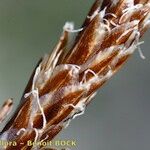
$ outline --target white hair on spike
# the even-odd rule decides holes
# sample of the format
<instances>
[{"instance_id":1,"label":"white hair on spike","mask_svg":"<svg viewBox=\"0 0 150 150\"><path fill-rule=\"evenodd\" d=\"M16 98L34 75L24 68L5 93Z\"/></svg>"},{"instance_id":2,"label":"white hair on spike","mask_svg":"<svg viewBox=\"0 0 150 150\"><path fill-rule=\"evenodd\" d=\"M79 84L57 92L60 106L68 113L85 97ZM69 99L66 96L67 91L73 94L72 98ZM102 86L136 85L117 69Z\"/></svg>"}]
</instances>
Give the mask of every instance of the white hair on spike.
<instances>
[{"instance_id":1,"label":"white hair on spike","mask_svg":"<svg viewBox=\"0 0 150 150\"><path fill-rule=\"evenodd\" d=\"M22 129L18 129L20 130L15 134L20 135L21 132L25 132L27 130L24 128L20 128Z\"/></svg>"},{"instance_id":2,"label":"white hair on spike","mask_svg":"<svg viewBox=\"0 0 150 150\"><path fill-rule=\"evenodd\" d=\"M70 30L74 30L74 23L72 22L66 22L63 28L64 30L65 31Z\"/></svg>"},{"instance_id":3,"label":"white hair on spike","mask_svg":"<svg viewBox=\"0 0 150 150\"><path fill-rule=\"evenodd\" d=\"M105 21L107 26L110 26L110 22L106 19L104 17L103 21Z\"/></svg>"},{"instance_id":4,"label":"white hair on spike","mask_svg":"<svg viewBox=\"0 0 150 150\"><path fill-rule=\"evenodd\" d=\"M91 16L87 16L87 18L91 20L96 17L99 13L100 9L100 8L101 7L97 8Z\"/></svg>"},{"instance_id":5,"label":"white hair on spike","mask_svg":"<svg viewBox=\"0 0 150 150\"><path fill-rule=\"evenodd\" d=\"M122 12L125 13L131 13L131 12L139 9L143 7L145 5L141 4L136 4L138 5L134 5L131 7L129 7L123 10Z\"/></svg>"},{"instance_id":6,"label":"white hair on spike","mask_svg":"<svg viewBox=\"0 0 150 150\"><path fill-rule=\"evenodd\" d=\"M103 23L100 25L108 31L109 34L111 31L109 24L105 24Z\"/></svg>"},{"instance_id":7,"label":"white hair on spike","mask_svg":"<svg viewBox=\"0 0 150 150\"><path fill-rule=\"evenodd\" d=\"M51 78L52 78L60 72L66 70L77 72L79 72L80 68L80 66L72 64L62 64L60 65L59 65L55 67L51 76Z\"/></svg>"},{"instance_id":8,"label":"white hair on spike","mask_svg":"<svg viewBox=\"0 0 150 150\"><path fill-rule=\"evenodd\" d=\"M73 107L74 108L72 112L68 118L63 121L64 125L64 128L67 128L72 120L79 116L83 115L85 111L86 106L85 101L86 103L87 98L83 98L83 99L76 104L76 105L71 104L67 104L63 107Z\"/></svg>"},{"instance_id":9,"label":"white hair on spike","mask_svg":"<svg viewBox=\"0 0 150 150\"><path fill-rule=\"evenodd\" d=\"M41 106L40 102L38 89L36 90L37 94L36 97L37 95L37 102L42 115L43 119L43 128L42 126L43 130L46 126L47 121L46 120L46 116L45 116L43 108Z\"/></svg>"},{"instance_id":10,"label":"white hair on spike","mask_svg":"<svg viewBox=\"0 0 150 150\"><path fill-rule=\"evenodd\" d=\"M125 44L126 49L127 48L130 47L131 44L134 39L135 41L136 35L137 37L138 30L134 29L136 30L133 30L132 34L131 34Z\"/></svg>"},{"instance_id":11,"label":"white hair on spike","mask_svg":"<svg viewBox=\"0 0 150 150\"><path fill-rule=\"evenodd\" d=\"M38 89L34 90L32 90L32 91L26 94L25 95L24 97L26 98L30 96L31 95L33 95L34 99L33 104L35 104L35 102L36 102L41 112L43 119L43 127L41 128L45 128L47 121L46 122L46 117L44 113L43 108L42 108L40 103ZM34 116L34 111L38 111L39 110L35 110L37 109L33 107L32 112ZM30 121L30 123L33 123L33 121ZM33 117L31 114L31 119ZM33 125L34 124L30 125L33 126Z\"/></svg>"},{"instance_id":12,"label":"white hair on spike","mask_svg":"<svg viewBox=\"0 0 150 150\"><path fill-rule=\"evenodd\" d=\"M69 104L65 105L65 107L73 107L75 110L80 111L84 111L85 107L85 100L80 101L77 105Z\"/></svg>"},{"instance_id":13,"label":"white hair on spike","mask_svg":"<svg viewBox=\"0 0 150 150\"><path fill-rule=\"evenodd\" d=\"M83 31L84 28L76 29L75 31L74 27L74 23L70 22L66 22L66 23L63 28L64 30L65 31L73 33L79 32Z\"/></svg>"},{"instance_id":14,"label":"white hair on spike","mask_svg":"<svg viewBox=\"0 0 150 150\"><path fill-rule=\"evenodd\" d=\"M125 36L130 32L134 30L133 28L127 30L117 39L117 43L118 42Z\"/></svg>"},{"instance_id":15,"label":"white hair on spike","mask_svg":"<svg viewBox=\"0 0 150 150\"><path fill-rule=\"evenodd\" d=\"M100 11L99 16L102 21L104 17L105 17L106 13L106 11L107 7L104 8L104 9Z\"/></svg>"},{"instance_id":16,"label":"white hair on spike","mask_svg":"<svg viewBox=\"0 0 150 150\"><path fill-rule=\"evenodd\" d=\"M88 73L90 73L96 77L98 77L96 73L92 70L91 69L87 69L84 73L84 75L81 82L79 83L82 84L87 82L86 77Z\"/></svg>"},{"instance_id":17,"label":"white hair on spike","mask_svg":"<svg viewBox=\"0 0 150 150\"><path fill-rule=\"evenodd\" d=\"M111 25L113 25L115 27L119 26L112 20L110 21Z\"/></svg>"},{"instance_id":18,"label":"white hair on spike","mask_svg":"<svg viewBox=\"0 0 150 150\"><path fill-rule=\"evenodd\" d=\"M75 85L69 85L63 88L64 93L63 91L63 97L62 98L69 94L70 93L72 93L76 91L82 90L86 90L88 88L83 85L77 85L79 84Z\"/></svg>"},{"instance_id":19,"label":"white hair on spike","mask_svg":"<svg viewBox=\"0 0 150 150\"><path fill-rule=\"evenodd\" d=\"M66 120L63 124L63 125L65 129L70 125L71 121L71 119Z\"/></svg>"},{"instance_id":20,"label":"white hair on spike","mask_svg":"<svg viewBox=\"0 0 150 150\"><path fill-rule=\"evenodd\" d=\"M107 13L106 12L105 17L107 16L111 16L115 18L117 18L117 15L113 13Z\"/></svg>"},{"instance_id":21,"label":"white hair on spike","mask_svg":"<svg viewBox=\"0 0 150 150\"><path fill-rule=\"evenodd\" d=\"M138 47L138 51L140 56L142 59L146 59L146 58L143 53L140 47Z\"/></svg>"},{"instance_id":22,"label":"white hair on spike","mask_svg":"<svg viewBox=\"0 0 150 150\"><path fill-rule=\"evenodd\" d=\"M35 132L35 135L34 142L38 142L37 141L39 137L39 133L38 129L34 128L33 128ZM39 148L37 147L32 148L35 150L36 150Z\"/></svg>"},{"instance_id":23,"label":"white hair on spike","mask_svg":"<svg viewBox=\"0 0 150 150\"><path fill-rule=\"evenodd\" d=\"M108 32L110 35L111 30L110 26L111 22L108 22L106 21L106 24L104 24L103 23L104 29L105 27ZM107 20L108 19L103 19L106 20Z\"/></svg>"},{"instance_id":24,"label":"white hair on spike","mask_svg":"<svg viewBox=\"0 0 150 150\"><path fill-rule=\"evenodd\" d=\"M63 124L64 128L67 128L73 119L74 119L79 116L83 115L85 112L86 105L90 102L93 97L95 97L96 93L95 91L94 93L87 97L82 99L82 100L75 105L71 104L67 104L62 107L73 107L74 109L71 113L67 118L68 119L64 119L61 123Z\"/></svg>"},{"instance_id":25,"label":"white hair on spike","mask_svg":"<svg viewBox=\"0 0 150 150\"><path fill-rule=\"evenodd\" d=\"M49 135L45 135L47 136L41 140L41 142L46 141L44 140L48 139Z\"/></svg>"},{"instance_id":26,"label":"white hair on spike","mask_svg":"<svg viewBox=\"0 0 150 150\"><path fill-rule=\"evenodd\" d=\"M86 104L89 104L91 100L92 99L96 96L97 92L95 92L89 96L86 101Z\"/></svg>"},{"instance_id":27,"label":"white hair on spike","mask_svg":"<svg viewBox=\"0 0 150 150\"><path fill-rule=\"evenodd\" d=\"M130 45L128 45L129 43L128 42L133 40L134 39L135 39L132 45L128 48L127 49L125 48L124 50L120 51L120 52L117 57L120 58L126 55L132 54L135 50L137 47L138 49L138 50L142 59L145 59L145 57L142 52L139 46L145 42L141 41L143 42L139 42L140 33L138 31L134 31L131 35L127 43L128 43L127 46L127 47Z\"/></svg>"},{"instance_id":28,"label":"white hair on spike","mask_svg":"<svg viewBox=\"0 0 150 150\"><path fill-rule=\"evenodd\" d=\"M140 57L143 59L147 59L146 58L143 53L140 47L140 45L144 43L144 41L140 42L139 41L140 36L140 32L137 32L136 41L138 43L136 43Z\"/></svg>"},{"instance_id":29,"label":"white hair on spike","mask_svg":"<svg viewBox=\"0 0 150 150\"><path fill-rule=\"evenodd\" d=\"M112 78L113 72L111 69L110 67L110 69L104 77L105 79L109 79L111 76Z\"/></svg>"},{"instance_id":30,"label":"white hair on spike","mask_svg":"<svg viewBox=\"0 0 150 150\"><path fill-rule=\"evenodd\" d=\"M121 24L121 23L124 19L125 17L125 20L130 18L133 14L145 8L146 7L144 6L150 7L149 5L145 5L145 6L143 4L136 4L138 5L134 5L123 10L123 13L119 21L119 24ZM144 16L148 15L146 14L150 12L146 12L145 11ZM149 16L146 17L149 18ZM146 19L145 20L146 22ZM144 21L143 22L144 24Z\"/></svg>"},{"instance_id":31,"label":"white hair on spike","mask_svg":"<svg viewBox=\"0 0 150 150\"><path fill-rule=\"evenodd\" d=\"M38 78L38 76L41 70L41 65L39 65L36 70L35 73L34 78L33 76L32 89L33 91L35 88L35 84Z\"/></svg>"}]
</instances>

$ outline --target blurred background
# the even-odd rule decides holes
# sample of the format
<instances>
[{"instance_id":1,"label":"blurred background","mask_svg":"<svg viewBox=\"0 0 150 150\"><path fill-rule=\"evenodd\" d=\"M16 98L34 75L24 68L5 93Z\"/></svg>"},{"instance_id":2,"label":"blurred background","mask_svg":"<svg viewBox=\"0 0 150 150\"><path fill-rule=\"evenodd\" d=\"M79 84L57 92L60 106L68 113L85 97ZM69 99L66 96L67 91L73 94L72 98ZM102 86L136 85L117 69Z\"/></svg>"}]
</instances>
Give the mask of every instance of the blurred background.
<instances>
[{"instance_id":1,"label":"blurred background","mask_svg":"<svg viewBox=\"0 0 150 150\"><path fill-rule=\"evenodd\" d=\"M85 114L71 122L70 126L58 135L57 139L72 139L77 140L77 147L73 149L82 150L142 150L150 150L150 68L150 53L149 49L150 45L149 41L150 33L148 31L143 39L146 42L141 47L147 59L142 61L137 51L134 54L123 68L104 86L99 91L96 97L86 110ZM53 49L62 31L62 28L66 21L74 21L77 29L79 28L83 21L88 11L94 0L17 0L0 0L0 102L2 106L4 100L10 97L14 98L15 107L18 103L29 78L39 58Z\"/></svg>"}]
</instances>

